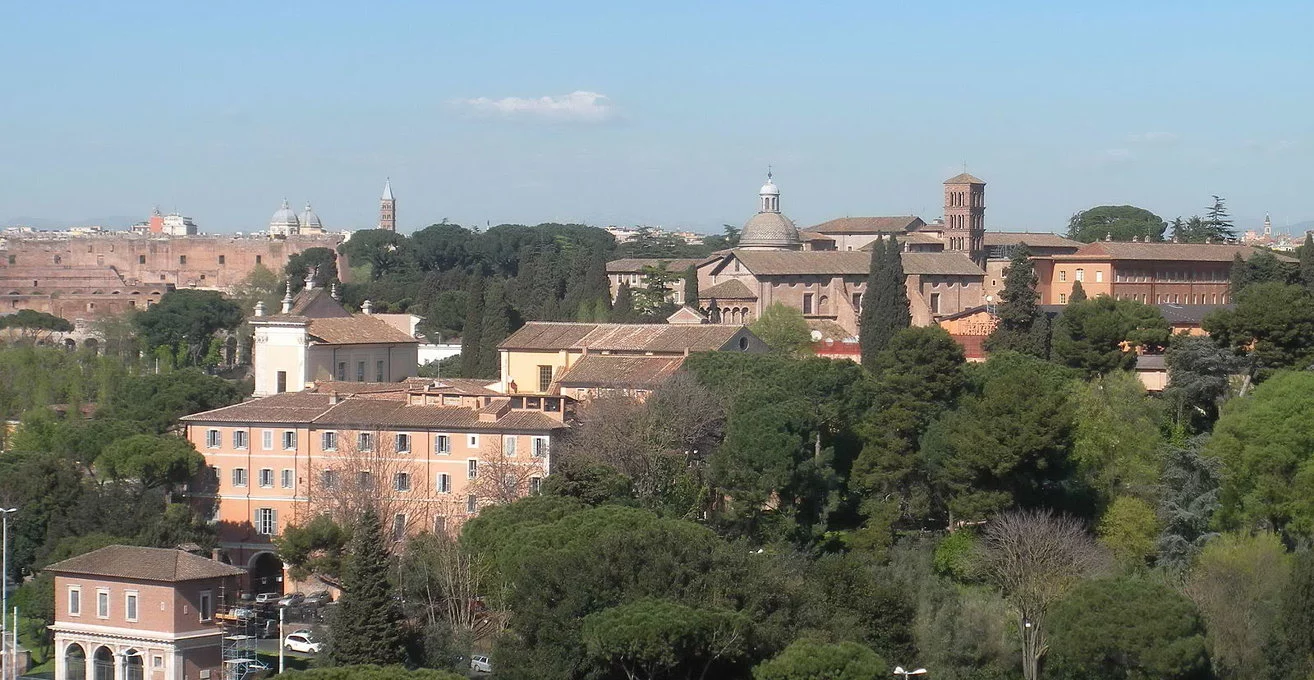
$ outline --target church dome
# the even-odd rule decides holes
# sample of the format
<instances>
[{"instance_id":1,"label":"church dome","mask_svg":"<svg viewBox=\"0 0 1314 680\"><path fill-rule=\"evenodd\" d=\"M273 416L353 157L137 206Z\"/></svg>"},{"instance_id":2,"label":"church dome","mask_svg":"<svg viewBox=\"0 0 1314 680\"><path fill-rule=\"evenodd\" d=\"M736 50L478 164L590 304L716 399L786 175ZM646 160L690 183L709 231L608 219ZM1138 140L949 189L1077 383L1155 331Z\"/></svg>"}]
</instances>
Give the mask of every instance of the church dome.
<instances>
[{"instance_id":1,"label":"church dome","mask_svg":"<svg viewBox=\"0 0 1314 680\"><path fill-rule=\"evenodd\" d=\"M792 221L780 212L779 203L779 190L773 182L771 173L768 173L767 182L760 188L760 211L746 222L741 232L738 247L748 249L764 249L799 250L802 245L798 230Z\"/></svg>"},{"instance_id":2,"label":"church dome","mask_svg":"<svg viewBox=\"0 0 1314 680\"><path fill-rule=\"evenodd\" d=\"M298 217L291 208L286 198L282 204L281 208L272 216L269 225L269 229L271 233L280 233L285 234L294 233L299 230L300 224Z\"/></svg>"},{"instance_id":3,"label":"church dome","mask_svg":"<svg viewBox=\"0 0 1314 680\"><path fill-rule=\"evenodd\" d=\"M742 248L785 249L797 249L801 247L801 240L796 227L790 219L777 212L759 212L748 220L742 229L738 246Z\"/></svg>"},{"instance_id":4,"label":"church dome","mask_svg":"<svg viewBox=\"0 0 1314 680\"><path fill-rule=\"evenodd\" d=\"M320 218L312 209L311 205L308 201L299 219L300 227L304 229L322 229L322 224Z\"/></svg>"}]
</instances>

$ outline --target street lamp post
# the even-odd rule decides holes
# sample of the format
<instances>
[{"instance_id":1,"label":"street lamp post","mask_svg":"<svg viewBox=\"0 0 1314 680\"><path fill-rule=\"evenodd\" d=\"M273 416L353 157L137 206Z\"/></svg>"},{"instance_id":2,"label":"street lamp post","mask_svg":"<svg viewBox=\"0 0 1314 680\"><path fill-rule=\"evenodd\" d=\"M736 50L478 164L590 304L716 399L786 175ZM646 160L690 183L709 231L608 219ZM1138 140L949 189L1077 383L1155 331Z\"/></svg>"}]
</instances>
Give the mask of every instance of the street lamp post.
<instances>
[{"instance_id":1,"label":"street lamp post","mask_svg":"<svg viewBox=\"0 0 1314 680\"><path fill-rule=\"evenodd\" d=\"M927 670L924 668L919 668L915 670L906 670L900 666L897 666L892 673L896 675L902 676L904 680L907 680L909 676L926 674Z\"/></svg>"},{"instance_id":2,"label":"street lamp post","mask_svg":"<svg viewBox=\"0 0 1314 680\"><path fill-rule=\"evenodd\" d=\"M279 614L278 650L279 655L278 662L279 674L283 673L285 669L285 640L284 625L286 605L280 605L278 610Z\"/></svg>"},{"instance_id":3,"label":"street lamp post","mask_svg":"<svg viewBox=\"0 0 1314 680\"><path fill-rule=\"evenodd\" d=\"M8 546L7 531L9 514L16 512L18 508L0 508L0 556L0 680L8 680L8 671L10 663L7 617L8 612L7 599L9 580L7 559L8 555ZM15 623L15 637L14 644L16 648L17 625Z\"/></svg>"}]
</instances>

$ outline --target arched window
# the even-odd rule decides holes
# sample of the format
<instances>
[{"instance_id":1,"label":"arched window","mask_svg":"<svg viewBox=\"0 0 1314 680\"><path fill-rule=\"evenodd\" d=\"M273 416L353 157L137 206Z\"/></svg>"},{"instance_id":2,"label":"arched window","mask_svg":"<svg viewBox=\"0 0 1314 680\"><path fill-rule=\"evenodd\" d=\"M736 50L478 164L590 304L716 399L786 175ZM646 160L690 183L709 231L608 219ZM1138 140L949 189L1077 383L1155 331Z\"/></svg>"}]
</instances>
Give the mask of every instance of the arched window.
<instances>
[{"instance_id":1,"label":"arched window","mask_svg":"<svg viewBox=\"0 0 1314 680\"><path fill-rule=\"evenodd\" d=\"M79 643L72 643L64 650L64 656L65 678L68 680L86 680L86 665L87 661L85 649Z\"/></svg>"}]
</instances>

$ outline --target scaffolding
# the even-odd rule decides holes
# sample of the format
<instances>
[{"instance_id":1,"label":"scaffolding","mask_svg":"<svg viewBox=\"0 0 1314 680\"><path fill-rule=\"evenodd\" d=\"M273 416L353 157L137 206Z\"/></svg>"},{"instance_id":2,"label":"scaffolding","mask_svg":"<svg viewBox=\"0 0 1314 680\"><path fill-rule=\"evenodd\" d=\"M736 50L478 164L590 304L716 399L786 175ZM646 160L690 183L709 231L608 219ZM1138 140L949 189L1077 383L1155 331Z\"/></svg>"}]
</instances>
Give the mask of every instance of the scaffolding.
<instances>
[{"instance_id":1,"label":"scaffolding","mask_svg":"<svg viewBox=\"0 0 1314 680\"><path fill-rule=\"evenodd\" d=\"M222 626L222 651L221 656L224 676L223 680L245 680L270 669L259 661L257 654L258 631L258 618L253 607L230 604L222 591L220 593L221 611L215 613L214 618Z\"/></svg>"}]
</instances>

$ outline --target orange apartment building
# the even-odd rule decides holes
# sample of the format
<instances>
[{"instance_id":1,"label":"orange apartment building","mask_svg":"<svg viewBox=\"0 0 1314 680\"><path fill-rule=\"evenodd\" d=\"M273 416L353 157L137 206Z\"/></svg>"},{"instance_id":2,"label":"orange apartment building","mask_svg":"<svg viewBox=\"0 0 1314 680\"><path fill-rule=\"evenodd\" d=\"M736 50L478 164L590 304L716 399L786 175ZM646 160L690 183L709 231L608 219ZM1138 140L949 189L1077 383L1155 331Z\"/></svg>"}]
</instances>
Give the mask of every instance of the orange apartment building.
<instances>
[{"instance_id":1,"label":"orange apartment building","mask_svg":"<svg viewBox=\"0 0 1314 680\"><path fill-rule=\"evenodd\" d=\"M505 395L486 388L481 381L413 379L398 383L321 382L308 391L281 393L182 418L186 436L206 458L208 478L191 490L192 500L212 512L220 528L220 542L230 562L248 567L253 592L281 592L284 588L284 569L271 541L288 526L304 524L324 512L348 523L364 508L373 505L396 541L423 531L452 532L485 505L504 503L535 492L551 467L551 449L574 411L574 400L563 396Z\"/></svg>"},{"instance_id":2,"label":"orange apartment building","mask_svg":"<svg viewBox=\"0 0 1314 680\"><path fill-rule=\"evenodd\" d=\"M1154 305L1217 305L1231 303L1228 291L1231 268L1236 256L1247 260L1259 251L1249 246L1230 244L1185 244L1166 242L1119 242L1106 241L1087 244L1071 254L1060 254L1034 258L1042 305L1066 305L1075 282L1080 281L1087 296L1110 295L1119 299L1131 299ZM1295 262L1294 258L1278 255L1280 262Z\"/></svg>"},{"instance_id":3,"label":"orange apartment building","mask_svg":"<svg viewBox=\"0 0 1314 680\"><path fill-rule=\"evenodd\" d=\"M56 661L55 678L62 680L219 680L223 677L221 651L222 629L216 624L215 614L227 599L236 598L239 578L246 572L239 568L179 550L115 545L47 566L45 570L55 576L55 623L52 627Z\"/></svg>"}]
</instances>

